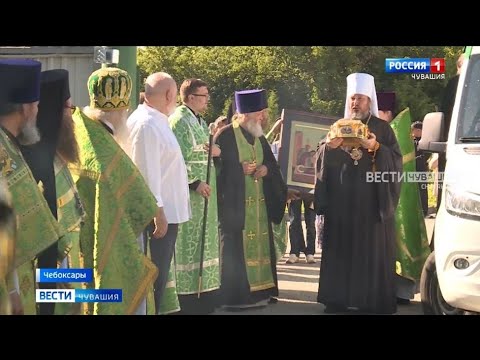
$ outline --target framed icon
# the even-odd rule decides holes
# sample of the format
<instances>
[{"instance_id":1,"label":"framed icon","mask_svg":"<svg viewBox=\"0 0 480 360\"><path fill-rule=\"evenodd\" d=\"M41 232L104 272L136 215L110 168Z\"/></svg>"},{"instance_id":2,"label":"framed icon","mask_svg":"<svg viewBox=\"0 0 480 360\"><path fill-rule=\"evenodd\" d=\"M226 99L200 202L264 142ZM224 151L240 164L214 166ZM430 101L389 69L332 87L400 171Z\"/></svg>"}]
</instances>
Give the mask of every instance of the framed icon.
<instances>
[{"instance_id":1,"label":"framed icon","mask_svg":"<svg viewBox=\"0 0 480 360\"><path fill-rule=\"evenodd\" d=\"M330 116L326 116L316 113L312 113L283 109L282 114L283 124L281 134L280 147L278 156L278 160L280 168L288 187L305 192L310 192L314 189L316 176L315 172L316 158L315 156L318 143L326 136L330 129L330 126L338 119Z\"/></svg>"}]
</instances>

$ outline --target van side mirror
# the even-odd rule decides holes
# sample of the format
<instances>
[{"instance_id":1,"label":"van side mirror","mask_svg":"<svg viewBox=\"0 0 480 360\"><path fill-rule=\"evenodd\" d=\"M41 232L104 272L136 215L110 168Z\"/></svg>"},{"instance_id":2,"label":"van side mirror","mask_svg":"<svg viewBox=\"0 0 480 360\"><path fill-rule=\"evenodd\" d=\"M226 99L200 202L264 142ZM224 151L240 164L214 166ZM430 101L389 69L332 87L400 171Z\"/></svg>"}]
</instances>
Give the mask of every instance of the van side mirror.
<instances>
[{"instance_id":1,"label":"van side mirror","mask_svg":"<svg viewBox=\"0 0 480 360\"><path fill-rule=\"evenodd\" d=\"M422 136L419 142L418 149L424 151L438 153L442 153L446 151L446 141L441 141L443 137L444 121L444 116L443 112L433 112L425 115L423 122L422 131Z\"/></svg>"}]
</instances>

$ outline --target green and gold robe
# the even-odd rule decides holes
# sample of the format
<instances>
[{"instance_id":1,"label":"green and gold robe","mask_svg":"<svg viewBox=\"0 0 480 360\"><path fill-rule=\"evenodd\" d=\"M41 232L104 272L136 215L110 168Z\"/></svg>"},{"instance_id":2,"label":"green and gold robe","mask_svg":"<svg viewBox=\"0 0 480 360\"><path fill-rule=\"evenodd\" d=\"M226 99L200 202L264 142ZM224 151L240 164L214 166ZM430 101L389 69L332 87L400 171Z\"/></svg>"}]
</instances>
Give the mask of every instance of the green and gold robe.
<instances>
[{"instance_id":1,"label":"green and gold robe","mask_svg":"<svg viewBox=\"0 0 480 360\"><path fill-rule=\"evenodd\" d=\"M410 280L412 292L415 293L415 285L420 279L423 266L430 252L420 196L418 184L414 182L409 182L407 178L402 184L399 203L395 213L396 227L396 241L397 247L396 254L397 258L396 263L396 273L403 278ZM409 108L405 108L390 124L397 138L403 158L403 164L404 174L416 171L415 148L413 140L411 136L411 118ZM400 279L402 283L406 283Z\"/></svg>"},{"instance_id":2,"label":"green and gold robe","mask_svg":"<svg viewBox=\"0 0 480 360\"><path fill-rule=\"evenodd\" d=\"M36 256L58 240L65 233L52 214L41 191L41 186L37 184L21 153L17 142L8 135L4 130L0 128L0 160L1 176L7 180L9 190L12 197L12 205L17 215L18 232L16 241L14 266L18 272L21 299L24 307L24 314L36 314L35 295L35 273L33 272ZM10 280L7 287L11 290L13 286Z\"/></svg>"},{"instance_id":3,"label":"green and gold robe","mask_svg":"<svg viewBox=\"0 0 480 360\"><path fill-rule=\"evenodd\" d=\"M217 142L221 149L221 155L216 163L219 173L218 179L219 211L223 244L222 255L222 304L229 306L248 306L278 295L278 286L276 274L276 263L280 254L275 248L274 229L282 233L281 225L285 212L287 188L279 169L278 164L265 137L255 138L235 122L223 129L218 137ZM251 162L255 161L257 166L264 165L268 168L268 175L256 181L251 176L244 175L242 165L244 161Z\"/></svg>"},{"instance_id":4,"label":"green and gold robe","mask_svg":"<svg viewBox=\"0 0 480 360\"><path fill-rule=\"evenodd\" d=\"M164 293L161 299L160 306L157 315L165 315L177 312L181 310L177 293L176 285L174 257L172 257L168 274L167 281L165 288ZM154 294L151 290L147 296L147 311L148 315L155 315L155 311ZM147 256L151 259L150 247L147 247ZM154 239L150 237L147 242L155 241L159 241L159 239ZM147 234L144 236L148 236Z\"/></svg>"},{"instance_id":5,"label":"green and gold robe","mask_svg":"<svg viewBox=\"0 0 480 360\"><path fill-rule=\"evenodd\" d=\"M137 239L154 216L157 210L156 201L138 169L100 122L90 119L77 108L74 112L75 133L79 146L80 166L69 166L87 215L80 232L80 245L83 256L85 268L94 268L94 280L88 287L99 289L123 289L123 303L101 303L88 304L88 314L113 314L118 315L133 314L152 287L159 270L140 250Z\"/></svg>"},{"instance_id":6,"label":"green and gold robe","mask_svg":"<svg viewBox=\"0 0 480 360\"><path fill-rule=\"evenodd\" d=\"M175 260L177 291L179 295L196 294L199 289L199 276L201 243L204 213L204 199L198 192L190 190L190 199L192 214L190 221L180 224L176 243ZM182 105L169 117L169 122L180 146L186 164L189 184L199 180L206 183L208 153L204 150L204 146L209 140L209 133L207 125L203 119L199 120L188 107ZM200 293L220 289L218 224L216 188L216 177L215 168L212 159L210 171L210 186L212 190L208 201L207 222L205 238L202 279Z\"/></svg>"},{"instance_id":7,"label":"green and gold robe","mask_svg":"<svg viewBox=\"0 0 480 360\"><path fill-rule=\"evenodd\" d=\"M83 259L80 250L79 238L81 225L85 219L85 214L81 200L67 165L57 154L54 161L55 178L57 198L57 218L60 225L65 231L65 235L59 239L58 246L58 267L71 268L84 268L83 263ZM55 315L73 315L80 314L81 304L75 303L57 303L55 307ZM58 288L77 289L85 288L86 284L76 282L59 284Z\"/></svg>"},{"instance_id":8,"label":"green and gold robe","mask_svg":"<svg viewBox=\"0 0 480 360\"><path fill-rule=\"evenodd\" d=\"M276 262L281 261L286 252L288 239L287 237L287 228L286 219L283 219L279 224L271 223L274 240Z\"/></svg>"},{"instance_id":9,"label":"green and gold robe","mask_svg":"<svg viewBox=\"0 0 480 360\"><path fill-rule=\"evenodd\" d=\"M250 286L251 292L272 288L276 286L271 269L271 258L270 253L276 249L271 249L269 238L269 224L263 189L263 178L256 180L251 176L245 176L245 216L243 234L244 255L246 264L247 276ZM239 155L239 162L255 162L258 164L263 164L263 149L259 140L255 138L253 147L243 135L239 126L234 123L233 127Z\"/></svg>"},{"instance_id":10,"label":"green and gold robe","mask_svg":"<svg viewBox=\"0 0 480 360\"><path fill-rule=\"evenodd\" d=\"M160 304L159 315L164 315L171 314L177 312L181 310L177 292L176 284L176 280L175 265L174 258L172 258L166 285Z\"/></svg>"},{"instance_id":11,"label":"green and gold robe","mask_svg":"<svg viewBox=\"0 0 480 360\"><path fill-rule=\"evenodd\" d=\"M16 215L11 205L11 196L9 193L6 181L2 178L0 181L0 315L7 315L11 314L9 294L7 287L7 278L12 276L13 266L15 254L15 247L17 228Z\"/></svg>"}]
</instances>

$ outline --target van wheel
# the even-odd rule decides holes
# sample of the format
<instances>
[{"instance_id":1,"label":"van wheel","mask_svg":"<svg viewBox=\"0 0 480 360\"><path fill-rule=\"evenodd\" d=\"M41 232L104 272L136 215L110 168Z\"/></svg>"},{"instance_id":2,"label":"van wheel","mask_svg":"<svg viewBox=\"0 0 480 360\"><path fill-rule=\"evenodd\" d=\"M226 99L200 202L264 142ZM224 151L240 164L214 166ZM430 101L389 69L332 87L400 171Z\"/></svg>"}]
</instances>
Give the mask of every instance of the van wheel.
<instances>
[{"instance_id":1,"label":"van wheel","mask_svg":"<svg viewBox=\"0 0 480 360\"><path fill-rule=\"evenodd\" d=\"M422 307L425 315L462 315L466 314L466 311L453 307L446 303L443 297L439 286L435 263L435 254L433 251L427 259L423 268L420 281L420 288Z\"/></svg>"}]
</instances>

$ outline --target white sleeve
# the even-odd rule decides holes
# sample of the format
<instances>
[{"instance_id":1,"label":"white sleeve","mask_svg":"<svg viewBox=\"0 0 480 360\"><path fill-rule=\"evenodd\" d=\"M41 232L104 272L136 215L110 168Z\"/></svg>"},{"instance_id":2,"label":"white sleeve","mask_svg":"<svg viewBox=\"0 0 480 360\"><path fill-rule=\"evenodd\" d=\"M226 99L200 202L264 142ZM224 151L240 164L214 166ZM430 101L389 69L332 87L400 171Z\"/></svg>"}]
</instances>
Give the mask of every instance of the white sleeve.
<instances>
[{"instance_id":1,"label":"white sleeve","mask_svg":"<svg viewBox=\"0 0 480 360\"><path fill-rule=\"evenodd\" d=\"M133 161L141 172L151 191L156 198L158 207L163 207L163 203L161 195L161 155L162 151L159 147L160 142L156 140L152 129L146 125L142 125L134 137L132 143L132 157Z\"/></svg>"}]
</instances>

